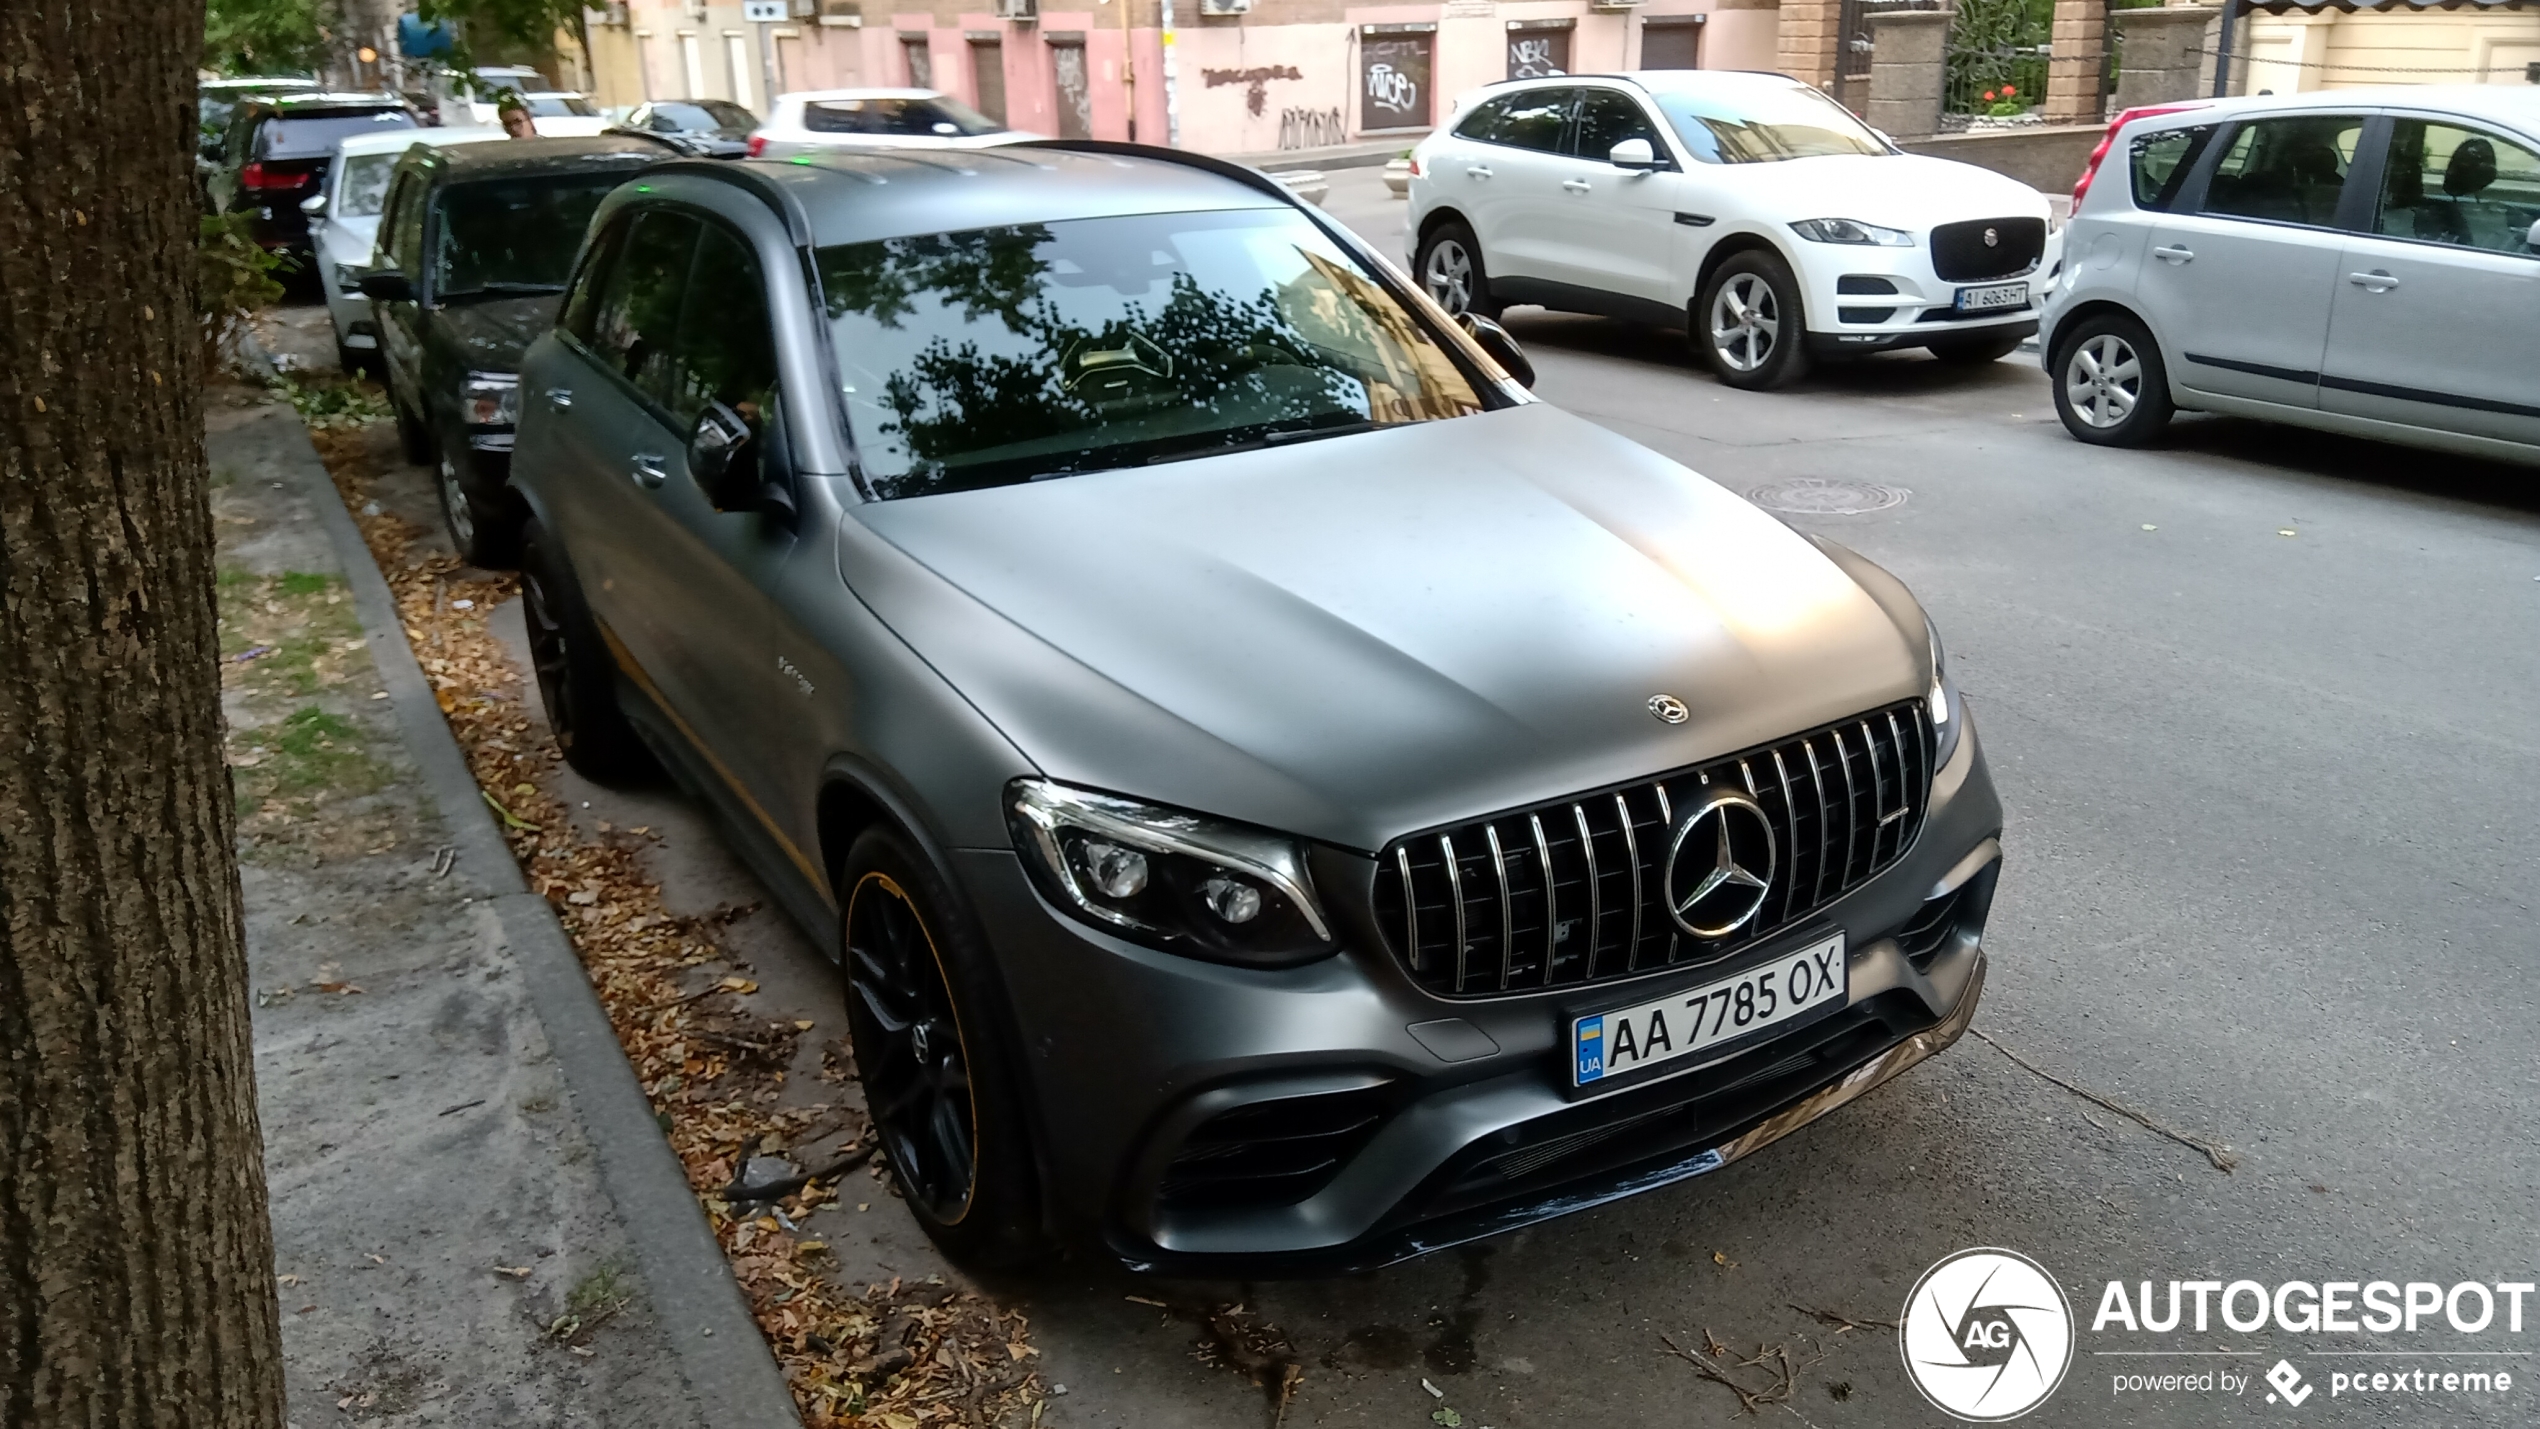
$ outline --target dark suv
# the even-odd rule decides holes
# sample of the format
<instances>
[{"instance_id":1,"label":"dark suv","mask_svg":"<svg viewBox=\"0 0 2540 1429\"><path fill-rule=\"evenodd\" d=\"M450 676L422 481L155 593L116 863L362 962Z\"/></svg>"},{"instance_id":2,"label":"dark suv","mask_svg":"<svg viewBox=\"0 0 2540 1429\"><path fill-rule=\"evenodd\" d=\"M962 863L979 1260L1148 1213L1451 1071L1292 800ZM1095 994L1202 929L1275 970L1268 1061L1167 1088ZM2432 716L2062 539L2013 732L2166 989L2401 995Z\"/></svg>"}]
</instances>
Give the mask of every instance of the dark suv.
<instances>
[{"instance_id":1,"label":"dark suv","mask_svg":"<svg viewBox=\"0 0 2540 1429\"><path fill-rule=\"evenodd\" d=\"M300 205L322 191L336 144L346 137L394 127L417 127L416 117L400 98L382 95L329 93L280 97L260 96L240 104L231 115L218 158L206 177L206 192L216 212L252 212L252 236L261 246L305 259L310 250L309 216Z\"/></svg>"},{"instance_id":2,"label":"dark suv","mask_svg":"<svg viewBox=\"0 0 2540 1429\"><path fill-rule=\"evenodd\" d=\"M663 764L714 803L773 892L842 959L852 1051L882 1149L916 1219L953 1254L994 1262L1089 1238L1132 1267L1216 1275L1371 1266L1645 1191L1727 1165L1866 1093L1959 1037L1978 1005L2003 816L1931 623L1894 576L1518 385L1504 333L1459 329L1358 238L1257 172L1189 153L1081 142L663 164L603 203L558 323L522 360L523 605L540 692L564 757L597 778Z\"/></svg>"},{"instance_id":3,"label":"dark suv","mask_svg":"<svg viewBox=\"0 0 2540 1429\"><path fill-rule=\"evenodd\" d=\"M674 152L648 136L613 133L599 136L528 139L442 148L419 145L402 159L390 180L378 232L376 266L360 283L376 312L391 404L408 458L437 465L445 520L463 559L500 569L511 561L521 515L507 484L518 405L517 370L521 351L550 326L592 213L603 198L636 171Z\"/></svg>"}]
</instances>

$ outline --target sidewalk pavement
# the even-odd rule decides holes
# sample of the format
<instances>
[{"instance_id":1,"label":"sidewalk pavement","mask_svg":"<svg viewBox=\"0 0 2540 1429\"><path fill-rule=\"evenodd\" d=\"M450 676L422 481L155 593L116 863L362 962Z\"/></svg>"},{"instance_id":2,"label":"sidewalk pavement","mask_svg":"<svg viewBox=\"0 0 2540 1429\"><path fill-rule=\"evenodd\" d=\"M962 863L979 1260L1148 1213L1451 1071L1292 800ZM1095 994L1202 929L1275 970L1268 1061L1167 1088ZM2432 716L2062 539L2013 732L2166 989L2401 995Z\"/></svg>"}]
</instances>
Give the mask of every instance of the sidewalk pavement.
<instances>
[{"instance_id":1,"label":"sidewalk pavement","mask_svg":"<svg viewBox=\"0 0 2540 1429\"><path fill-rule=\"evenodd\" d=\"M770 1426L793 1423L791 1402L545 903L528 894L490 824L456 755L413 738L424 721L448 735L388 611L375 569L347 562L337 539L351 528L293 410L250 388L213 388L206 426L220 555L225 704L238 798L260 1108L266 1141L292 1425ZM662 1218L689 1222L685 1260Z\"/></svg>"}]
</instances>

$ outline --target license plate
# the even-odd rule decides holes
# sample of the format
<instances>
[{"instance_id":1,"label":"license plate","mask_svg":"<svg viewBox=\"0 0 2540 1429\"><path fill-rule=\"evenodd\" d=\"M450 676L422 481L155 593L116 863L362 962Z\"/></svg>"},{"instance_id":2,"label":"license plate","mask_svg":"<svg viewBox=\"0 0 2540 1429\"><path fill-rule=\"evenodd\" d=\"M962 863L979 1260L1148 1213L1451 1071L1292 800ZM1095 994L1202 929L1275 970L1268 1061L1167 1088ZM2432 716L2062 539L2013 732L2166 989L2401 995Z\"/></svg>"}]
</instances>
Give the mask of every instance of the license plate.
<instances>
[{"instance_id":1,"label":"license plate","mask_svg":"<svg viewBox=\"0 0 2540 1429\"><path fill-rule=\"evenodd\" d=\"M2022 282L1963 288L1957 290L1955 308L1962 312L1976 312L2026 307L2030 300L2029 283Z\"/></svg>"},{"instance_id":2,"label":"license plate","mask_svg":"<svg viewBox=\"0 0 2540 1429\"><path fill-rule=\"evenodd\" d=\"M1574 1019L1575 1085L1582 1086L1668 1062L1705 1053L1772 1028L1785 1027L1848 1003L1848 967L1844 934L1839 933L1716 982L1652 1002Z\"/></svg>"}]
</instances>

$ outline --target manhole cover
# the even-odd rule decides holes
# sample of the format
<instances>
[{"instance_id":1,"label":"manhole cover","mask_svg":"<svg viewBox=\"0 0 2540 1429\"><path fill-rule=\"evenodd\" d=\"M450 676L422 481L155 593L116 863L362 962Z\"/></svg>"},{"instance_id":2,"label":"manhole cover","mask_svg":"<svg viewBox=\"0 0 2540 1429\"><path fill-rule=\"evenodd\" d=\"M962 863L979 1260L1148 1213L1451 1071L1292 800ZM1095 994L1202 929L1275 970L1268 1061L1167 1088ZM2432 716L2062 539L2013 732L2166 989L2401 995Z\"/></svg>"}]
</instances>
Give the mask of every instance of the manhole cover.
<instances>
[{"instance_id":1,"label":"manhole cover","mask_svg":"<svg viewBox=\"0 0 2540 1429\"><path fill-rule=\"evenodd\" d=\"M1892 508L1905 502L1911 493L1905 488L1874 483L1801 476L1770 483L1750 491L1749 499L1762 507L1790 514L1822 515L1837 514L1862 514Z\"/></svg>"}]
</instances>

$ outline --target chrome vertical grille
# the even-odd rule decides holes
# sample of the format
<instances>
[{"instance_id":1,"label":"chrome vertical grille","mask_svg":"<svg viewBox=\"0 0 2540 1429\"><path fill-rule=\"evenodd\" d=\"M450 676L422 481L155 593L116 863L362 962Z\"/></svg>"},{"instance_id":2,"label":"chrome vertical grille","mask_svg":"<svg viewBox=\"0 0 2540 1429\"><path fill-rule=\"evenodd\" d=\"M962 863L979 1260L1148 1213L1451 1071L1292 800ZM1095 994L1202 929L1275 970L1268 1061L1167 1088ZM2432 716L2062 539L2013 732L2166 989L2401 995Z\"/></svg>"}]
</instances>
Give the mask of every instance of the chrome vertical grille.
<instances>
[{"instance_id":1,"label":"chrome vertical grille","mask_svg":"<svg viewBox=\"0 0 2540 1429\"><path fill-rule=\"evenodd\" d=\"M1586 985L1716 958L1787 927L1883 871L1910 846L1924 817L1931 778L1931 736L1921 700L1880 709L1753 750L1651 779L1406 837L1391 845L1379 860L1374 906L1385 937L1417 983L1442 996L1481 996ZM1764 906L1750 923L1723 940L1705 940L1681 932L1663 905L1664 869L1677 808L1691 808L1714 786L1752 797L1774 826L1780 858Z\"/></svg>"}]
</instances>

